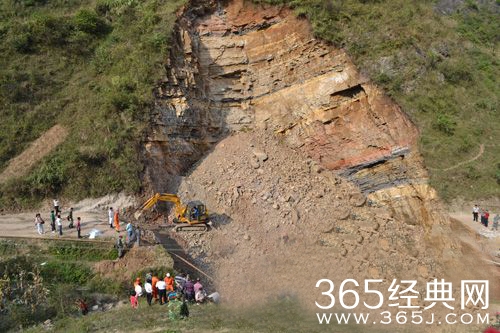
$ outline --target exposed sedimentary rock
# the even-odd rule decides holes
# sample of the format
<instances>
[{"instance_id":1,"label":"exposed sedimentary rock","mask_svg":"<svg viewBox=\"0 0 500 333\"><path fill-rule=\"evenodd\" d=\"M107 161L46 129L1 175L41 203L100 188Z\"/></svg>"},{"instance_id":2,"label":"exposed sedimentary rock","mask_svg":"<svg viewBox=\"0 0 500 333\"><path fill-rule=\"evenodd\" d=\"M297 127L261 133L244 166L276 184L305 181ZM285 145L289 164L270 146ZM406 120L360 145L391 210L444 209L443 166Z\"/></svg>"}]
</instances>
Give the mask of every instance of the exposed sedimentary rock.
<instances>
[{"instance_id":1,"label":"exposed sedimentary rock","mask_svg":"<svg viewBox=\"0 0 500 333\"><path fill-rule=\"evenodd\" d=\"M176 191L185 199L202 199L223 221L218 229L204 235L184 235L192 255L218 270L218 281L225 286L222 290L228 297L240 295L242 288L260 298L244 281L250 271L269 273L272 283L280 283L289 290L301 280L308 293L316 291L308 279L334 276L391 279L395 277L418 278L421 283L433 276L473 277L463 268L475 260L472 256L465 259L460 242L451 235L450 223L434 190L428 184L428 178L417 144L418 130L395 103L356 69L345 52L313 37L308 22L297 17L285 7L264 7L240 0L224 2L193 0L179 14L165 76L155 91L156 103L149 132L145 140L146 178L154 191ZM291 274L293 267L301 267L301 272ZM245 132L226 138L232 132ZM264 278L255 274L256 282ZM188 176L182 181L179 176Z\"/></svg>"},{"instance_id":2,"label":"exposed sedimentary rock","mask_svg":"<svg viewBox=\"0 0 500 333\"><path fill-rule=\"evenodd\" d=\"M192 1L180 15L174 34L174 42L166 69L165 78L156 91L156 104L151 129L146 140L147 177L156 191L175 190L177 175L182 175L209 150L212 145L230 132L260 127L272 129L292 147L302 150L327 169L336 170L355 183L374 200L382 196L370 193L393 188L404 196L411 192L410 199L432 190L416 192L404 188L416 184L426 187L427 175L417 148L418 131L414 125L395 103L359 73L345 52L313 37L308 22L295 16L290 10L282 7L261 7L239 0L230 2L224 7L217 2ZM418 217L401 210L401 216L413 219ZM393 207L398 214L400 204ZM384 199L385 204L391 204L391 200Z\"/></svg>"}]
</instances>

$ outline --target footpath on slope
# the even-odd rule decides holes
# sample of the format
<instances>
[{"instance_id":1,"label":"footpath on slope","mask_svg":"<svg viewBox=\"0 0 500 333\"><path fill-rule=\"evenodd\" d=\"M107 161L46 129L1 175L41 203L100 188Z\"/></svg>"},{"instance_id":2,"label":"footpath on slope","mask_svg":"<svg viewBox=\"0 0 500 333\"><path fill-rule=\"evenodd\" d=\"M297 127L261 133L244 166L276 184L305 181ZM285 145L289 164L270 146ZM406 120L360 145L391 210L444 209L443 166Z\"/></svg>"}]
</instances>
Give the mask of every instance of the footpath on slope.
<instances>
[{"instance_id":1,"label":"footpath on slope","mask_svg":"<svg viewBox=\"0 0 500 333\"><path fill-rule=\"evenodd\" d=\"M61 143L64 141L68 134L68 130L60 125L55 125L30 144L30 146L20 154L10 160L6 168L0 174L0 184L10 179L20 177L28 173L40 160L46 156Z\"/></svg>"},{"instance_id":2,"label":"footpath on slope","mask_svg":"<svg viewBox=\"0 0 500 333\"><path fill-rule=\"evenodd\" d=\"M449 216L458 221L472 232L475 237L472 239L468 238L468 243L471 244L479 250L489 256L495 257L500 254L500 230L492 230L493 220L494 214L490 215L489 224L488 228L484 227L480 222L473 222L472 213L467 213L462 211L460 212L451 212ZM493 261L500 263L500 257L493 259Z\"/></svg>"},{"instance_id":3,"label":"footpath on slope","mask_svg":"<svg viewBox=\"0 0 500 333\"><path fill-rule=\"evenodd\" d=\"M441 169L439 168L433 168L429 167L429 169L434 170L443 171L447 171L455 169L465 164L471 163L472 162L478 159L483 155L485 148L484 149L485 145L484 144L480 144L479 151L477 155L472 158L468 160L457 163L449 167Z\"/></svg>"}]
</instances>

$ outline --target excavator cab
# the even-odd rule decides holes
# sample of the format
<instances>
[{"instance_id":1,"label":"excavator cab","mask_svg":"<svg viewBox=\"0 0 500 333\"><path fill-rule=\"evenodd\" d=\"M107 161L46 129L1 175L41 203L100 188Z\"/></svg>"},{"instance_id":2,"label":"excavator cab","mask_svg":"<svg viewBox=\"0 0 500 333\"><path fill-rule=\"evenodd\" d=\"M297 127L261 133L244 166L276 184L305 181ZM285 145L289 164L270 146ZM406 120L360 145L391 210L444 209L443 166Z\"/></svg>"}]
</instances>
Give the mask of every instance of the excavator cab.
<instances>
[{"instance_id":1,"label":"excavator cab","mask_svg":"<svg viewBox=\"0 0 500 333\"><path fill-rule=\"evenodd\" d=\"M192 223L192 222L201 223L207 222L208 216L206 212L206 208L204 204L202 202L198 201L192 201L187 204L185 217Z\"/></svg>"}]
</instances>

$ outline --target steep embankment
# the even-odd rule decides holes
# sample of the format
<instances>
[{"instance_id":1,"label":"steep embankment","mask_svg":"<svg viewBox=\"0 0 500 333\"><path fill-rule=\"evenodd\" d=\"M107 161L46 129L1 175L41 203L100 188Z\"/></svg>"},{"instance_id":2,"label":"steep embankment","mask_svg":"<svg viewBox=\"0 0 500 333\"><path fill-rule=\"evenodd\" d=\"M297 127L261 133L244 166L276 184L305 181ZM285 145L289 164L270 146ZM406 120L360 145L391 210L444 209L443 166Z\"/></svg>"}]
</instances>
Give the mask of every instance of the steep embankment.
<instances>
[{"instance_id":1,"label":"steep embankment","mask_svg":"<svg viewBox=\"0 0 500 333\"><path fill-rule=\"evenodd\" d=\"M399 108L355 68L346 53L314 38L306 20L296 18L287 8L255 6L243 1L232 1L223 7L214 2L204 3L192 1L179 18L165 78L156 91L156 105L145 147L147 178L154 191L176 190L187 199L198 198L205 200L211 210L220 215L218 229L204 235L182 235L191 242L193 256L213 265L221 291L232 302L257 300L265 295L282 293L299 295L309 301L315 294L314 283L320 278L332 278L339 282L344 278L383 278L390 283L393 278L418 279L421 289L429 277L448 278L457 283L461 278L473 276L466 268L478 257L465 255L459 242L451 233L449 220L428 180L417 145L418 131ZM475 278L488 277L489 268L475 262L483 270L475 273Z\"/></svg>"}]
</instances>

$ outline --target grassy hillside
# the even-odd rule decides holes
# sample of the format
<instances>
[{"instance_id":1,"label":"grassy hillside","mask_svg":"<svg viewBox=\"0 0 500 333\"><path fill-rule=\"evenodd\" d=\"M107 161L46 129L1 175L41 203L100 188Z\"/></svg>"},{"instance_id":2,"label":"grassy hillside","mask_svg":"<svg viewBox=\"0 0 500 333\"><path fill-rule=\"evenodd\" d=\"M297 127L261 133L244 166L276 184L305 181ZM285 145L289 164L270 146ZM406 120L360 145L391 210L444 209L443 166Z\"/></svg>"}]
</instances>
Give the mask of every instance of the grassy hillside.
<instances>
[{"instance_id":1,"label":"grassy hillside","mask_svg":"<svg viewBox=\"0 0 500 333\"><path fill-rule=\"evenodd\" d=\"M89 306L108 303L115 304L119 300L125 300L136 277L143 277L146 271L153 271L159 274L173 271L171 265L173 261L164 248L160 245L153 247L141 247L128 251L124 258L120 259L121 265L114 266L112 261L118 257L113 242L93 242L45 240L21 240L0 240L0 332L15 330L21 326L25 328L43 322L48 319L72 323L79 310L74 301L83 297ZM145 255L155 254L146 261L142 258L143 266L139 267L133 264L137 258ZM72 329L73 332L82 332L82 330ZM40 327L34 331L39 332Z\"/></svg>"},{"instance_id":2,"label":"grassy hillside","mask_svg":"<svg viewBox=\"0 0 500 333\"><path fill-rule=\"evenodd\" d=\"M76 199L124 190L132 192L140 188L138 176L142 169L138 156L138 144L152 100L152 90L160 74L175 16L174 12L186 0L4 0L0 4L0 171L4 169L8 160L23 151L30 142L58 122L70 129L69 139L36 167L30 175L0 186L0 208L8 205L25 206L43 197L57 194ZM498 53L500 22L498 1L464 0L459 6L447 7L450 1L360 0L253 0L276 4L286 3L294 8L298 14L310 18L317 35L346 48L360 68L386 90L417 123L422 132L421 147L431 174L432 183L446 200L461 196L470 199L498 195L500 191L500 153L499 78ZM479 154L481 143L485 151L477 160L446 171L442 171Z\"/></svg>"},{"instance_id":3,"label":"grassy hillside","mask_svg":"<svg viewBox=\"0 0 500 333\"><path fill-rule=\"evenodd\" d=\"M43 160L30 175L0 187L0 207L13 204L23 206L38 198L56 193L75 198L100 195L114 191L137 191L140 185L138 175L142 168L138 158L138 144L152 98L152 88L159 77L175 18L175 12L184 1L175 0L5 0L0 3L0 172L8 160L23 151L29 143L58 122L70 130L69 139L52 154Z\"/></svg>"},{"instance_id":4,"label":"grassy hillside","mask_svg":"<svg viewBox=\"0 0 500 333\"><path fill-rule=\"evenodd\" d=\"M317 36L346 48L356 64L388 93L413 119L421 131L421 149L430 170L432 184L446 200L459 196L469 199L496 196L500 195L500 112L499 103L500 89L499 80L500 2L492 0L484 1L470 0L454 2L443 0L438 1L374 0L262 0L257 2L280 4L285 3L294 8L297 13L310 19ZM484 154L472 163L465 163L458 167L447 171L442 170L479 155L480 144L484 144Z\"/></svg>"}]
</instances>

